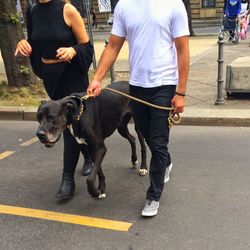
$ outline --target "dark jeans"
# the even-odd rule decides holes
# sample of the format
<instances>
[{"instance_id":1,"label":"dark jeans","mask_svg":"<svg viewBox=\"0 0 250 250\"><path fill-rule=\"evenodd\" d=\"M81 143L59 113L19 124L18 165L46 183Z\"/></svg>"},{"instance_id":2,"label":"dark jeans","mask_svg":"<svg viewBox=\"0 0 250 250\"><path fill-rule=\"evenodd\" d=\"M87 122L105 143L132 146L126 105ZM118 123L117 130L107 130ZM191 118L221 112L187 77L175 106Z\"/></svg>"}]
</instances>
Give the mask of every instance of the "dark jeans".
<instances>
[{"instance_id":1,"label":"dark jeans","mask_svg":"<svg viewBox=\"0 0 250 250\"><path fill-rule=\"evenodd\" d=\"M135 118L138 123L140 129L150 149L152 155L150 163L150 185L147 191L147 199L154 200L158 201L159 200L164 187L164 177L167 165L168 167L171 162L171 158L168 151L169 133L169 125L168 123L169 111L157 109L135 101L133 101L132 105ZM175 93L176 87L175 85L168 85L164 86L152 88L144 88L140 87L130 86L130 94L138 98L160 106L171 107L171 101Z\"/></svg>"}]
</instances>

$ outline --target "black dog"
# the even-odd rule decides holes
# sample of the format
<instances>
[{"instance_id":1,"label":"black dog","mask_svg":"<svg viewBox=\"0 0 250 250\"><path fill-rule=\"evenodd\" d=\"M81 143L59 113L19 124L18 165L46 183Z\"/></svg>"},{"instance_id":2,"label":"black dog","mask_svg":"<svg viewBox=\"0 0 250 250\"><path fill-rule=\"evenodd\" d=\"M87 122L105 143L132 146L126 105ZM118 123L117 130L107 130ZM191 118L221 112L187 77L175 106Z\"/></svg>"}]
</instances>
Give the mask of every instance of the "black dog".
<instances>
[{"instance_id":1,"label":"black dog","mask_svg":"<svg viewBox=\"0 0 250 250\"><path fill-rule=\"evenodd\" d=\"M37 119L40 124L37 130L37 135L40 141L48 147L52 147L59 139L64 129L68 126L79 144L83 143L87 144L91 157L94 162L94 166L90 174L87 179L87 183L88 191L92 197L105 198L105 177L101 168L101 164L107 150L103 140L108 137L117 129L120 134L129 141L131 145L132 153L131 160L134 167L137 162L136 147L135 138L129 133L127 125L132 117L130 99L119 94L104 89L99 97L86 99L82 98L83 94L73 94L69 97L55 101L50 101L46 102L39 107L37 113ZM146 155L146 148L143 137L138 128L134 118L135 127L141 146L141 162L140 171L141 175L147 174ZM112 83L108 87L122 92L128 94L130 89L127 81ZM99 179L99 185L98 189L94 186L97 174Z\"/></svg>"}]
</instances>

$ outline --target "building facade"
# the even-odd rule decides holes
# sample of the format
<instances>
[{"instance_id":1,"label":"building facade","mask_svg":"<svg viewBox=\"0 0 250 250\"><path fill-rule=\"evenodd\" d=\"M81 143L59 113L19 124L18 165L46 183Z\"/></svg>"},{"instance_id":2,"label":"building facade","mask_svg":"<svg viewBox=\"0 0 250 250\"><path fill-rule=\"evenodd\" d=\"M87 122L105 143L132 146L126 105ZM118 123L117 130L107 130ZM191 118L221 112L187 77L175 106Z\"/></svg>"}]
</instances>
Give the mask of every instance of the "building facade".
<instances>
[{"instance_id":1,"label":"building facade","mask_svg":"<svg viewBox=\"0 0 250 250\"><path fill-rule=\"evenodd\" d=\"M190 1L192 16L193 19L199 19L216 18L220 17L222 13L224 4L224 0L190 0Z\"/></svg>"},{"instance_id":2,"label":"building facade","mask_svg":"<svg viewBox=\"0 0 250 250\"><path fill-rule=\"evenodd\" d=\"M194 19L198 19L217 18L221 16L221 15L224 4L224 0L189 0L191 9L192 17ZM98 17L98 0L92 0L92 4L95 8L97 12L97 19ZM112 9L114 9L115 6L119 0L110 0ZM103 16L100 12L100 18ZM171 0L173 1L175 0Z\"/></svg>"}]
</instances>

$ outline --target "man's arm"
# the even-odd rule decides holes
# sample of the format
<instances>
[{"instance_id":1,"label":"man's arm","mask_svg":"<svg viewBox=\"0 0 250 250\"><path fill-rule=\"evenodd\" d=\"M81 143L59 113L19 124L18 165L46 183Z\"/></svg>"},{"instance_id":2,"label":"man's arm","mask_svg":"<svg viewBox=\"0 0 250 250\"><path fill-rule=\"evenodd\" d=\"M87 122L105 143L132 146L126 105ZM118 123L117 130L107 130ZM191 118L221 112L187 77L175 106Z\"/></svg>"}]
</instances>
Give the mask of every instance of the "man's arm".
<instances>
[{"instance_id":1,"label":"man's arm","mask_svg":"<svg viewBox=\"0 0 250 250\"><path fill-rule=\"evenodd\" d=\"M110 68L111 68L115 61L124 43L125 39L126 38L116 36L111 34L110 37L108 44L102 53L98 66L97 70L94 76L92 81L91 81L87 90L87 94L90 95L98 96L100 94L101 88L101 82Z\"/></svg>"},{"instance_id":2,"label":"man's arm","mask_svg":"<svg viewBox=\"0 0 250 250\"><path fill-rule=\"evenodd\" d=\"M224 0L224 4L223 8L224 14L226 9L227 0Z\"/></svg>"},{"instance_id":3,"label":"man's arm","mask_svg":"<svg viewBox=\"0 0 250 250\"><path fill-rule=\"evenodd\" d=\"M226 1L225 5L225 9L224 14L227 16L229 16L228 3L228 1Z\"/></svg>"},{"instance_id":4,"label":"man's arm","mask_svg":"<svg viewBox=\"0 0 250 250\"><path fill-rule=\"evenodd\" d=\"M238 7L237 14L238 16L241 12L241 0L238 1Z\"/></svg>"},{"instance_id":5,"label":"man's arm","mask_svg":"<svg viewBox=\"0 0 250 250\"><path fill-rule=\"evenodd\" d=\"M174 96L172 103L175 108L174 112L179 113L183 112L184 110L184 103L185 105L184 98L185 94L189 70L190 57L189 52L189 36L182 36L184 37L179 37L174 39L175 44L177 52L178 69L179 77L179 81L176 92L179 93Z\"/></svg>"}]
</instances>

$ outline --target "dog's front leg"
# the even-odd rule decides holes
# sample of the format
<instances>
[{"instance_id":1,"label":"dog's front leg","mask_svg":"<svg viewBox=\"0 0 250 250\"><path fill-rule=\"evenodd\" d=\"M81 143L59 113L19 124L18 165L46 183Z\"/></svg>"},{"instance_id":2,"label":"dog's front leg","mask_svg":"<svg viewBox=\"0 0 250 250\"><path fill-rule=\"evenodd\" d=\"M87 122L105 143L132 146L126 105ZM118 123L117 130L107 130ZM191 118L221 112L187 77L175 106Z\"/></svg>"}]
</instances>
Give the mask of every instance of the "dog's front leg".
<instances>
[{"instance_id":1,"label":"dog's front leg","mask_svg":"<svg viewBox=\"0 0 250 250\"><path fill-rule=\"evenodd\" d=\"M99 198L102 199L104 199L106 197L105 190L105 177L102 170L102 166L101 165L98 172L99 184L98 189L100 192Z\"/></svg>"},{"instance_id":2,"label":"dog's front leg","mask_svg":"<svg viewBox=\"0 0 250 250\"><path fill-rule=\"evenodd\" d=\"M87 179L87 185L88 191L91 196L96 198L100 196L100 191L96 188L95 183L96 177L99 170L101 166L102 161L106 153L107 149L103 142L96 148L95 152L93 152L94 166L94 167L91 172Z\"/></svg>"}]
</instances>

